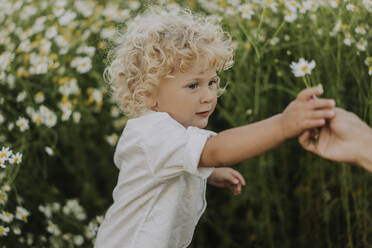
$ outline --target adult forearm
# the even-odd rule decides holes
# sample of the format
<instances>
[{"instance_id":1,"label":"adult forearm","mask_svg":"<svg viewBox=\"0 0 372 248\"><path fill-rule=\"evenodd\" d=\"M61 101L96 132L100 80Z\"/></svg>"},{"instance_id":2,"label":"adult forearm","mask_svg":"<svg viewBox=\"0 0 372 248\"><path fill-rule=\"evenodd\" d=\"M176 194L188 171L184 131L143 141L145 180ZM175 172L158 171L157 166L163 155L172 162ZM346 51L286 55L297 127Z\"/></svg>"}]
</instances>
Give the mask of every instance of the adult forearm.
<instances>
[{"instance_id":1,"label":"adult forearm","mask_svg":"<svg viewBox=\"0 0 372 248\"><path fill-rule=\"evenodd\" d=\"M200 166L212 166L216 167L221 166L229 166L258 155L280 144L285 140L281 127L281 114L279 114L267 119L248 125L226 130L209 139L206 144L203 151L200 162Z\"/></svg>"}]
</instances>

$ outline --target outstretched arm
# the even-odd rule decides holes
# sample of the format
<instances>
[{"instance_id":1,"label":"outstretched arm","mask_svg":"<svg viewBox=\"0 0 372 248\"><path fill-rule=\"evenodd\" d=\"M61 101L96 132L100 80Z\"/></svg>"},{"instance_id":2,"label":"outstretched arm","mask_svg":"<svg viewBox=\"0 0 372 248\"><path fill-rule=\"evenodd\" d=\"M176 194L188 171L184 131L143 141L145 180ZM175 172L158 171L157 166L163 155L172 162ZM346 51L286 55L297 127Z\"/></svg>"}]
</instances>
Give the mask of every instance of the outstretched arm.
<instances>
[{"instance_id":1,"label":"outstretched arm","mask_svg":"<svg viewBox=\"0 0 372 248\"><path fill-rule=\"evenodd\" d=\"M298 135L305 130L323 126L325 123L325 118L329 118L333 117L334 113L333 109L335 101L327 99L313 99L313 95L320 95L323 93L321 88L310 88L302 91L295 100L288 105L284 112L259 122L224 131L211 138L207 141L201 156L199 166L211 166L215 167L222 166L229 166L258 155L282 143L287 139Z\"/></svg>"},{"instance_id":2,"label":"outstretched arm","mask_svg":"<svg viewBox=\"0 0 372 248\"><path fill-rule=\"evenodd\" d=\"M316 145L310 138L310 132L308 131L304 132L299 138L299 142L305 149L314 153L324 158L339 162L347 162L357 164L372 172L372 129L362 121L354 114L339 108L335 108L335 117L331 119L327 125L322 128L319 137L318 143Z\"/></svg>"}]
</instances>

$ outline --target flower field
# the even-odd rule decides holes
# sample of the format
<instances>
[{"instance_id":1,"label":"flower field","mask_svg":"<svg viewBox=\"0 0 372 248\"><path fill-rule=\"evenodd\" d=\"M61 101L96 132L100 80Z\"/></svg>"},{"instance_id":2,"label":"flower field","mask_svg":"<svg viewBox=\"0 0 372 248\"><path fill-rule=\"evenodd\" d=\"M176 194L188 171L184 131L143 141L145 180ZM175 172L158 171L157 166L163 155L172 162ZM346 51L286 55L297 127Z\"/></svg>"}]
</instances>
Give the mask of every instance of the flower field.
<instances>
[{"instance_id":1,"label":"flower field","mask_svg":"<svg viewBox=\"0 0 372 248\"><path fill-rule=\"evenodd\" d=\"M116 183L118 173L112 159L115 146L127 119L111 101L109 88L103 79L107 53L119 31L125 31L126 23L150 4L169 6L181 5L213 17L230 33L235 49L233 67L220 75L222 84L227 84L226 92L219 98L219 103L207 129L217 131L261 120L282 111L302 88L322 84L326 98L334 98L338 106L354 112L372 126L372 0L214 0L160 1L44 0L0 0L0 125L0 247L92 247L98 227L112 201L112 190ZM197 228L191 247L245 248L252 247L372 247L372 174L350 164L339 164L324 160L304 151L295 138L273 150L236 166L246 179L247 185L240 196L234 196L228 191L210 187L207 193L208 207Z\"/></svg>"}]
</instances>

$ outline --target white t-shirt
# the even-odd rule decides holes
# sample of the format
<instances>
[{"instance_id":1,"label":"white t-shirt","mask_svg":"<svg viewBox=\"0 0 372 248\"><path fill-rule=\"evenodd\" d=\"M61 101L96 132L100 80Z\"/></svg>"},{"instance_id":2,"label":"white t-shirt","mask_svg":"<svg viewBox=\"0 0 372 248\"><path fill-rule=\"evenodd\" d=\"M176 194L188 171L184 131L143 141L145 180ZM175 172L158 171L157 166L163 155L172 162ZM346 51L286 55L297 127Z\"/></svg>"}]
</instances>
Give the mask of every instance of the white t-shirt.
<instances>
[{"instance_id":1,"label":"white t-shirt","mask_svg":"<svg viewBox=\"0 0 372 248\"><path fill-rule=\"evenodd\" d=\"M205 193L207 177L212 173L213 168L198 168L199 160L206 141L216 133L207 130L191 127L186 128L170 117L167 113L151 111L141 117L129 120L119 140L114 156L114 163L120 170L117 184L113 192L114 204L108 209L104 221L99 229L95 245L96 248L180 248L187 247L191 242L195 227L206 206Z\"/></svg>"}]
</instances>

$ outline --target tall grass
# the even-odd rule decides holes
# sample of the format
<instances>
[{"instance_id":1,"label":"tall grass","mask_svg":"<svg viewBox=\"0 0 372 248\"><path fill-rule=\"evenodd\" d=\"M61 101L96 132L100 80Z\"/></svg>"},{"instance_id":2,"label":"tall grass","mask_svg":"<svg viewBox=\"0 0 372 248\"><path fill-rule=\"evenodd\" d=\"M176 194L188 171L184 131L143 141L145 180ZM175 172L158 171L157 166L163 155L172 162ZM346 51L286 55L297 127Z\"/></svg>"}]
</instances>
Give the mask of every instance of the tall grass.
<instances>
[{"instance_id":1,"label":"tall grass","mask_svg":"<svg viewBox=\"0 0 372 248\"><path fill-rule=\"evenodd\" d=\"M212 190L209 195L209 207L199 231L193 247L369 247L372 242L372 230L369 224L371 220L371 175L359 168L346 164L339 164L324 160L302 150L295 139L276 149L256 158L238 165L246 178L247 185L242 196L237 198L223 194L217 190ZM314 11L307 11L302 15L297 10L298 18L292 22L286 22L283 17L283 10L279 5L276 13L256 3L255 15L249 21L238 15L224 16L223 23L230 32L238 45L233 69L223 75L224 81L231 82L225 95L221 97L216 119L211 126L215 128L225 128L257 121L282 111L304 86L302 80L294 77L289 68L291 62L303 58L316 61L316 66L311 76L313 82L323 84L325 91L324 97L335 99L338 106L353 111L370 124L372 120L371 111L372 106L370 64L364 62L370 55L371 49L369 44L364 52L356 47L355 42L349 46L343 42L348 32L357 42L361 39L371 42L371 30L367 28L365 35L355 33L355 27L371 23L370 13L365 9L360 1L341 2L334 8L325 2ZM270 44L270 40L276 37L280 40L275 44ZM347 10L353 3L358 9ZM338 31L336 26L338 21L342 23ZM211 238L214 245L208 245ZM260 35L264 35L263 40L259 39Z\"/></svg>"},{"instance_id":2,"label":"tall grass","mask_svg":"<svg viewBox=\"0 0 372 248\"><path fill-rule=\"evenodd\" d=\"M0 1L0 22L4 28L0 31L0 146L23 154L20 166L0 168L0 247L91 247L100 218L111 203L111 193L117 179L117 173L112 161L114 146L126 120L125 116L118 115L117 109L109 100L102 78L107 41L112 35L113 28L125 28L126 19L144 9L150 1L87 1L81 6L79 1ZM289 65L300 58L316 61L316 66L310 77L314 83L322 83L325 90L324 97L335 99L338 106L351 110L368 123L372 123L372 105L371 10L370 1L291 1L277 0L223 1L189 0L177 2L194 10L221 18L221 25L231 34L235 47L235 64L232 69L221 74L222 82L229 83L208 128L217 131L258 121L282 111L305 85L292 74ZM237 247L370 247L372 243L371 175L355 166L330 162L305 152L294 139L267 153L237 165L248 183L239 197L232 196L229 191L208 187L208 207L198 226L191 247ZM9 222L3 217L4 211L16 215L16 206L23 206L30 214L26 221L15 218ZM76 17L61 25L59 11L76 13ZM22 132L17 122L21 116L27 118L29 128ZM57 34L65 39L66 45L46 31L53 26L57 27ZM32 66L43 64L42 56L48 57L48 69ZM46 116L57 119L55 123L47 121ZM164 6L175 2L161 1ZM95 47L94 53L85 47ZM78 90L73 88L76 79ZM46 98L41 100L39 92ZM60 89L64 84L68 89Z\"/></svg>"}]
</instances>

